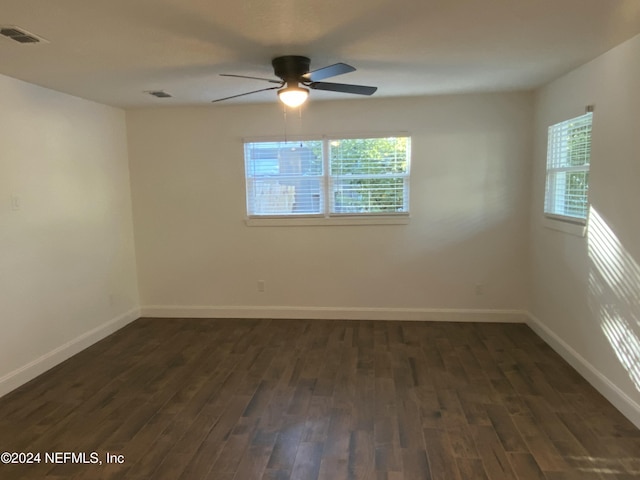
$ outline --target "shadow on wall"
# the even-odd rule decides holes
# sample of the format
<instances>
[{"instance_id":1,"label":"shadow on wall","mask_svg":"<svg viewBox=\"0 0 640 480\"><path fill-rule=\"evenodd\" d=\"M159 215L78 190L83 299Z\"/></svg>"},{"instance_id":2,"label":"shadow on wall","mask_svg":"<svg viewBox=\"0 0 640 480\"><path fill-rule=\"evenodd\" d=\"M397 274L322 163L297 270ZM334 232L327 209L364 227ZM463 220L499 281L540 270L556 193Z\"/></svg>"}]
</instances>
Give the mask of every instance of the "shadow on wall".
<instances>
[{"instance_id":1,"label":"shadow on wall","mask_svg":"<svg viewBox=\"0 0 640 480\"><path fill-rule=\"evenodd\" d=\"M636 389L640 392L640 265L624 247L616 235L598 212L592 206L590 210L588 233L588 253L590 261L589 282L589 307L599 320L602 330L612 347L620 363L626 370Z\"/></svg>"}]
</instances>

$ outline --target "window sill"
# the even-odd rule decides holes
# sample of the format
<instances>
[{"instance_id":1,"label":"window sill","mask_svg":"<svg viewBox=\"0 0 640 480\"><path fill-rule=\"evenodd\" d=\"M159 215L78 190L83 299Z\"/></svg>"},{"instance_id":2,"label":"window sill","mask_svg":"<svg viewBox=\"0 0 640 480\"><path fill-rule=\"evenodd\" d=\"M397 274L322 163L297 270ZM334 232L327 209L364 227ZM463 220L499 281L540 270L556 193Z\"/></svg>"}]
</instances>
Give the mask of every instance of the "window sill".
<instances>
[{"instance_id":1,"label":"window sill","mask_svg":"<svg viewBox=\"0 0 640 480\"><path fill-rule=\"evenodd\" d=\"M543 226L546 228L558 231L572 235L581 237L585 237L587 226L585 225L570 222L551 217L545 217L543 221Z\"/></svg>"},{"instance_id":2,"label":"window sill","mask_svg":"<svg viewBox=\"0 0 640 480\"><path fill-rule=\"evenodd\" d=\"M411 217L403 215L404 216L373 216L351 217L344 216L342 217L309 217L287 218L246 218L244 223L248 226L265 226L269 227L290 226L350 226L373 225L408 225Z\"/></svg>"}]
</instances>

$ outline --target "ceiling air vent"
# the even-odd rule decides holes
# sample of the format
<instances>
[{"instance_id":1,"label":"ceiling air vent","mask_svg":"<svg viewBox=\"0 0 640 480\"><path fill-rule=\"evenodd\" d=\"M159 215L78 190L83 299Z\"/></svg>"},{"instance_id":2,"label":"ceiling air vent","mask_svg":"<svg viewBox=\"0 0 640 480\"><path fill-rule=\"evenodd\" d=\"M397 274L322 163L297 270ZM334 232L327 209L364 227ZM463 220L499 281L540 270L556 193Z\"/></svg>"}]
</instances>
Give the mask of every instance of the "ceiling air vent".
<instances>
[{"instance_id":1,"label":"ceiling air vent","mask_svg":"<svg viewBox=\"0 0 640 480\"><path fill-rule=\"evenodd\" d=\"M45 39L33 34L19 27L11 25L12 26L0 26L0 35L1 35L22 44L50 43Z\"/></svg>"},{"instance_id":2,"label":"ceiling air vent","mask_svg":"<svg viewBox=\"0 0 640 480\"><path fill-rule=\"evenodd\" d=\"M162 90L156 90L152 91L148 91L144 92L147 93L158 98L172 98L172 95Z\"/></svg>"}]
</instances>

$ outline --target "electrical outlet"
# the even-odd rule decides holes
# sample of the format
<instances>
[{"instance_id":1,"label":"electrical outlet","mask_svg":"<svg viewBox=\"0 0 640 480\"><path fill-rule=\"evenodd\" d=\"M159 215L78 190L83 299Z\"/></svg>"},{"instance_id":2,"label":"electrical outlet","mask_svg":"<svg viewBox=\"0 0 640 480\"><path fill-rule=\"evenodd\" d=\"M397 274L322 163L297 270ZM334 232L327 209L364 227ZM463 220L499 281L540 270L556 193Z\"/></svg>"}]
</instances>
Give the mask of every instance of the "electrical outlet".
<instances>
[{"instance_id":1,"label":"electrical outlet","mask_svg":"<svg viewBox=\"0 0 640 480\"><path fill-rule=\"evenodd\" d=\"M257 283L257 291L260 292L265 292L265 281L263 280L258 280Z\"/></svg>"},{"instance_id":2,"label":"electrical outlet","mask_svg":"<svg viewBox=\"0 0 640 480\"><path fill-rule=\"evenodd\" d=\"M11 195L10 198L11 210L15 211L20 210L21 203L20 201L20 197L16 195Z\"/></svg>"},{"instance_id":3,"label":"electrical outlet","mask_svg":"<svg viewBox=\"0 0 640 480\"><path fill-rule=\"evenodd\" d=\"M474 290L476 296L480 296L484 295L484 284L479 283L475 285Z\"/></svg>"}]
</instances>

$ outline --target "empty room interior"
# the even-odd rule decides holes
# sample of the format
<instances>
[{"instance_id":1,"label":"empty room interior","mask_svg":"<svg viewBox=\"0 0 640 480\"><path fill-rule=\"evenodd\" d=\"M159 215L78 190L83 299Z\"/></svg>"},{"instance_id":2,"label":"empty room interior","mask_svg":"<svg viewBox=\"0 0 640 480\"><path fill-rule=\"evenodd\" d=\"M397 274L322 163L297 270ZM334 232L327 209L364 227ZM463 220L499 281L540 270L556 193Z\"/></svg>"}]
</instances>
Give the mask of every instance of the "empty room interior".
<instances>
[{"instance_id":1,"label":"empty room interior","mask_svg":"<svg viewBox=\"0 0 640 480\"><path fill-rule=\"evenodd\" d=\"M348 479L625 480L640 477L640 6L638 0L497 0L211 1L193 0L87 1L0 0L0 479Z\"/></svg>"}]
</instances>

